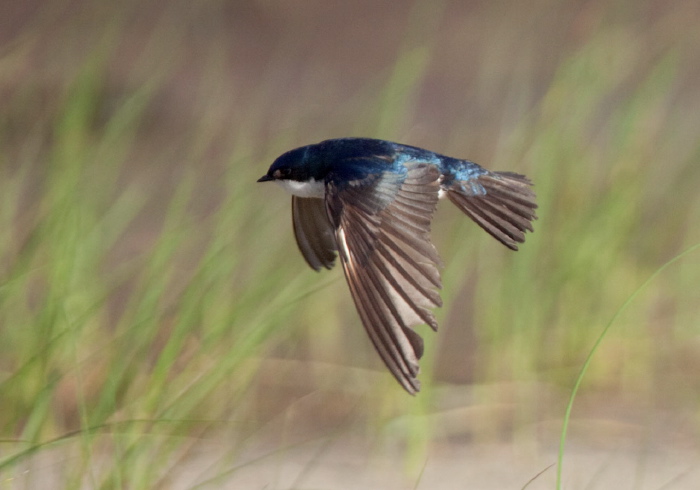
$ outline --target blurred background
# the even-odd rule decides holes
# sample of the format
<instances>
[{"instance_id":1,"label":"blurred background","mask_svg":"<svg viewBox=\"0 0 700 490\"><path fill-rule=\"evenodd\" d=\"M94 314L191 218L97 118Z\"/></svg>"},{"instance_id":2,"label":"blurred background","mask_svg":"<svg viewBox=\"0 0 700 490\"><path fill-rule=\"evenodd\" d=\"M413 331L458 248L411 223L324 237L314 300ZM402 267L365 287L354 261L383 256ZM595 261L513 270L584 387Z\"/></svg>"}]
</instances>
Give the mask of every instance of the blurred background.
<instances>
[{"instance_id":1,"label":"blurred background","mask_svg":"<svg viewBox=\"0 0 700 490\"><path fill-rule=\"evenodd\" d=\"M555 488L558 445L568 399L586 358L607 324L611 327L595 352L574 404L563 462L563 488L697 488L700 483L700 249L660 268L700 241L700 3L693 1L414 1L140 1L2 0L0 12L0 488L386 488ZM409 397L385 370L365 335L339 268L317 273L307 267L294 242L289 196L276 186L255 184L276 156L295 147L345 135L390 139L477 162L490 169L524 173L534 181L540 207L534 232L516 254L501 246L452 206L441 202L433 226L433 240L445 263L439 333L418 327L426 342L419 396Z\"/></svg>"}]
</instances>

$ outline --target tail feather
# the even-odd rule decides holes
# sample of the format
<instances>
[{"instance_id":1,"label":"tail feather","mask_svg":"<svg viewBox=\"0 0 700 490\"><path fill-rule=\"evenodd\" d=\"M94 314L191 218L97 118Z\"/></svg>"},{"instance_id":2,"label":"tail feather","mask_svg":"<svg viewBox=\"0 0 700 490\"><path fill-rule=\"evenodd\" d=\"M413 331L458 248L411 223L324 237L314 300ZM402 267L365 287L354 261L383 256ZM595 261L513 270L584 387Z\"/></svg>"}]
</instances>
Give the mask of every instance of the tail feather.
<instances>
[{"instance_id":1,"label":"tail feather","mask_svg":"<svg viewBox=\"0 0 700 490\"><path fill-rule=\"evenodd\" d=\"M525 176L509 172L494 172L480 176L477 180L485 192L481 194L471 193L465 190L471 188L453 186L448 191L447 196L454 204L487 232L506 246L513 250L518 250L517 244L525 241L525 231L533 231L531 221L536 219L535 210L537 206L534 192L529 188L532 184Z\"/></svg>"}]
</instances>

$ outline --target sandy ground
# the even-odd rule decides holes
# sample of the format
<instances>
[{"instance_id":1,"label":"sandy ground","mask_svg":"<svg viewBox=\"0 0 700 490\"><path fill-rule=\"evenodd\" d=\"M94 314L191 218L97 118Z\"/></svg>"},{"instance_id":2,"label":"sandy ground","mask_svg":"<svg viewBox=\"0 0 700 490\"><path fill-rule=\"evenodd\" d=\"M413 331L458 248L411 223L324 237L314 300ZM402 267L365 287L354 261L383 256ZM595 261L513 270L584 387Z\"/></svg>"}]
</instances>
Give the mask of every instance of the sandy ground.
<instances>
[{"instance_id":1,"label":"sandy ground","mask_svg":"<svg viewBox=\"0 0 700 490\"><path fill-rule=\"evenodd\" d=\"M528 451L503 444L446 445L433 447L425 462L422 475L410 476L416 469L407 469L403 458L379 458L361 444L347 442L330 448L320 445L297 450L292 453L247 465L206 488L295 489L485 489L554 489L556 479L556 448ZM697 453L666 447L652 449L631 447L605 450L589 447L569 447L564 464L564 489L700 489L700 467ZM192 488L194 482L185 477L172 488Z\"/></svg>"},{"instance_id":2,"label":"sandy ground","mask_svg":"<svg viewBox=\"0 0 700 490\"><path fill-rule=\"evenodd\" d=\"M181 490L197 488L238 489L336 489L340 490L369 489L484 489L555 489L557 451L556 444L546 448L504 443L440 443L431 445L422 464L408 465L405 452L377 448L354 436L344 436L339 438L318 440L286 450L264 445L233 458L227 443L207 441L199 445L189 458L179 462L160 487ZM570 444L565 455L563 486L567 490L614 489L700 489L700 453L690 445L650 442L646 445L622 441L616 448L609 444L605 447ZM1 475L0 488L33 488L52 489L65 488L66 481L60 476L77 455L67 456L65 448L49 451L34 458L14 473ZM89 483L82 488L93 488Z\"/></svg>"}]
</instances>

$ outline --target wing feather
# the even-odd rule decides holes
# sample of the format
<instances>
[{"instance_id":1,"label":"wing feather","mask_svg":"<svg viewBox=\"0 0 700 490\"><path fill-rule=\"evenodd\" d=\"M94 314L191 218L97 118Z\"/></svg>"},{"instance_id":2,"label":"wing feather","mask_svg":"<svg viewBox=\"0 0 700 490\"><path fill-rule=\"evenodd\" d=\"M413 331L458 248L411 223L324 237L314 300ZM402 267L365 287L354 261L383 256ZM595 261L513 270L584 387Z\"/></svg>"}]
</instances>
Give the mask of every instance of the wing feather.
<instances>
[{"instance_id":1,"label":"wing feather","mask_svg":"<svg viewBox=\"0 0 700 490\"><path fill-rule=\"evenodd\" d=\"M329 182L326 194L326 205L329 218L336 230L336 240L342 264L351 293L363 324L375 348L390 371L409 393L415 393L421 388L417 377L419 370L419 360L423 353L423 340L411 327L425 323L437 330L437 323L430 308L442 305L438 290L442 286L438 269L440 259L429 237L431 219L437 205L439 186L439 172L434 166L418 163L407 163L407 173L384 172L350 184Z\"/></svg>"},{"instance_id":2,"label":"wing feather","mask_svg":"<svg viewBox=\"0 0 700 490\"><path fill-rule=\"evenodd\" d=\"M292 209L294 233L299 248L308 265L317 271L324 267L330 270L333 266L336 256L336 246L333 226L329 220L326 210L324 199L320 198L305 198L297 196L292 196Z\"/></svg>"}]
</instances>

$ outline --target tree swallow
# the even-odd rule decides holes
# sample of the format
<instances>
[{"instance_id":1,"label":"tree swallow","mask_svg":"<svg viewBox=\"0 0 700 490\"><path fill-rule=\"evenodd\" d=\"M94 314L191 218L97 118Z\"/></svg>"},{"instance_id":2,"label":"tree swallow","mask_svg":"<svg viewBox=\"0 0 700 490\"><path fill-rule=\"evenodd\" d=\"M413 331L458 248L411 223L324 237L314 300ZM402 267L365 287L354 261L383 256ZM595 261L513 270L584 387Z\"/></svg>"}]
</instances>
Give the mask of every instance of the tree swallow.
<instances>
[{"instance_id":1,"label":"tree swallow","mask_svg":"<svg viewBox=\"0 0 700 490\"><path fill-rule=\"evenodd\" d=\"M439 266L441 261L429 235L431 222L439 197L446 197L487 232L511 250L517 250L517 244L524 241L526 231L533 231L532 224L537 206L530 182L525 176L509 172L491 172L470 161L453 158L419 148L376 139L360 138L343 138L328 140L289 151L277 158L259 182L275 181L292 193L292 217L296 241L305 260L313 269L332 268L338 253L359 316L375 348L390 371L411 395L419 391L419 360L423 353L423 339L411 328L419 324L426 324L436 331L438 326L430 307L441 307Z\"/></svg>"}]
</instances>

